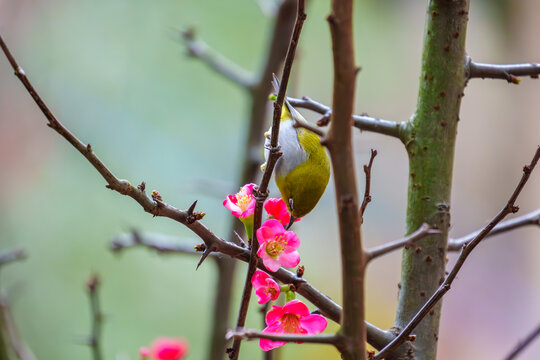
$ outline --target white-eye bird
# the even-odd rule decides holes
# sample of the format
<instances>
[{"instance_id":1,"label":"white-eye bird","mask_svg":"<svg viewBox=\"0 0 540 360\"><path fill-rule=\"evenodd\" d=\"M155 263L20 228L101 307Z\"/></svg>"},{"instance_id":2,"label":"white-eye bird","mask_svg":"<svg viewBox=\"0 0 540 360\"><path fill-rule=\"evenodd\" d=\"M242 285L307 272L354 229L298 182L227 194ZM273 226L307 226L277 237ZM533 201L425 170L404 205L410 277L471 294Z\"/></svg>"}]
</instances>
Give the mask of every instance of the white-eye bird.
<instances>
[{"instance_id":1,"label":"white-eye bird","mask_svg":"<svg viewBox=\"0 0 540 360\"><path fill-rule=\"evenodd\" d=\"M317 204L324 192L330 178L330 160L325 148L321 145L319 136L313 132L301 127L294 128L294 122L306 123L306 121L298 111L293 108L286 99L282 110L278 141L282 155L277 161L275 167L275 182L291 215L290 227L296 218L301 218L310 212ZM268 145L270 147L271 128L265 134L265 160L269 155ZM279 88L278 80L274 77L274 85L277 94ZM264 171L266 163L261 166Z\"/></svg>"}]
</instances>

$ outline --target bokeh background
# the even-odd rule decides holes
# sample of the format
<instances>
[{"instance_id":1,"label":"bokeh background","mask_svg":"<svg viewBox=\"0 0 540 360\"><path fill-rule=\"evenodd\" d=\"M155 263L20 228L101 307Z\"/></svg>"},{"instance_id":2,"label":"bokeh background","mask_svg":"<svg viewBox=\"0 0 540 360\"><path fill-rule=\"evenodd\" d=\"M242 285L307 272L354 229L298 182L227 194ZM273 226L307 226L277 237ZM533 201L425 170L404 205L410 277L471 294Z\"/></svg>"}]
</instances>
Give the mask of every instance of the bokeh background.
<instances>
[{"instance_id":1,"label":"bokeh background","mask_svg":"<svg viewBox=\"0 0 540 360\"><path fill-rule=\"evenodd\" d=\"M220 202L236 187L247 118L246 93L190 57L175 37L176 29L194 26L205 41L247 70L259 70L273 22L256 1L117 0L113 1L67 0L0 0L0 31L37 89L61 121L94 149L118 177L134 182L146 181L148 190L157 189L168 203L185 209L195 198L207 214L203 222L216 233L226 237L231 218ZM209 262L195 272L196 259L188 256L160 256L144 249L135 249L117 256L107 248L110 237L132 229L166 233L194 244L200 242L185 228L168 219L150 217L134 201L107 190L103 179L68 143L46 127L43 116L13 74L5 58L0 55L0 248L24 247L30 255L26 261L2 269L1 284L11 295L15 317L23 337L40 359L91 359L90 350L78 344L89 331L90 313L83 282L95 271L103 278L101 301L107 316L103 337L106 359L137 359L137 349L159 335L186 337L191 346L190 360L205 358L216 268ZM499 359L540 321L540 230L529 227L489 239L474 251L444 302L439 349L440 359ZM525 78L518 87L499 80L474 80L466 87L457 142L452 205L452 237L466 234L485 224L503 206L540 139L540 82ZM356 111L393 120L407 120L415 107L426 1L358 1L355 11L357 62L364 68L358 77ZM534 0L472 1L467 44L468 52L476 61L502 63L540 60L540 3ZM355 145L359 189L363 189L364 180L361 165L368 160L370 147L378 150L373 172L372 203L368 206L363 233L366 246L377 245L404 235L408 160L400 142L375 134L356 132ZM333 189L330 185L317 209L297 225L307 280L340 302L340 271ZM291 91L330 104L332 74L330 38L325 20L330 1L310 1ZM367 319L383 328L391 327L396 305L401 254L395 253L376 261L368 269ZM338 353L328 346L286 345L281 358L338 359ZM519 199L521 214L538 208L540 201L540 177L536 172ZM257 342L243 344L244 358L259 358ZM261 318L253 305L247 325L260 329ZM525 352L521 359L539 359L540 341ZM245 265L240 265L236 291L238 295ZM239 294L231 310L236 314ZM318 116L302 111L311 120Z\"/></svg>"}]
</instances>

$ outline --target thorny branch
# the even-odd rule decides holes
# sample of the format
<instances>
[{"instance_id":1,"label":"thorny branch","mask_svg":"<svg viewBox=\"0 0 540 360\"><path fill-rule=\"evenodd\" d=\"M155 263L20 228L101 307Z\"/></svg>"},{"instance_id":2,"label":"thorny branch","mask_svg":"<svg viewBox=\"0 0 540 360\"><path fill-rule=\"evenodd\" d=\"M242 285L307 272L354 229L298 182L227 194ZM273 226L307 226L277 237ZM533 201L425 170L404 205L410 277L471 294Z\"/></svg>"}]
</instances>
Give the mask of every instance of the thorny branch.
<instances>
[{"instance_id":1,"label":"thorny branch","mask_svg":"<svg viewBox=\"0 0 540 360\"><path fill-rule=\"evenodd\" d=\"M363 168L365 175L365 188L363 201L360 208L359 212L360 220L360 224L363 224L363 216L366 208L369 203L372 199L370 191L371 185L371 172L373 161L377 154L377 150L371 149L371 154L370 159L368 165L364 165Z\"/></svg>"},{"instance_id":2,"label":"thorny branch","mask_svg":"<svg viewBox=\"0 0 540 360\"><path fill-rule=\"evenodd\" d=\"M503 65L499 65L473 62L469 57L467 57L466 64L469 78L481 78L502 79L507 80L508 83L519 84L520 82L519 76L529 76L532 78L537 79L540 73L540 64L536 63L511 64Z\"/></svg>"},{"instance_id":3,"label":"thorny branch","mask_svg":"<svg viewBox=\"0 0 540 360\"><path fill-rule=\"evenodd\" d=\"M503 359L505 360L510 360L514 359L528 346L538 337L540 336L540 323L536 328L527 335L527 337L522 340L518 342L508 355Z\"/></svg>"},{"instance_id":4,"label":"thorny branch","mask_svg":"<svg viewBox=\"0 0 540 360\"><path fill-rule=\"evenodd\" d=\"M101 339L103 315L100 308L98 292L100 281L98 275L93 275L87 280L86 285L90 302L90 306L92 317L91 334L88 339L88 346L92 349L93 360L102 360L103 358L101 347Z\"/></svg>"},{"instance_id":5,"label":"thorny branch","mask_svg":"<svg viewBox=\"0 0 540 360\"><path fill-rule=\"evenodd\" d=\"M430 228L429 224L424 223L418 230L407 236L401 239L395 240L368 250L366 250L366 257L368 262L376 258L403 247L409 246L413 246L415 242L423 238L428 235L437 234L441 231L434 229Z\"/></svg>"},{"instance_id":6,"label":"thorny branch","mask_svg":"<svg viewBox=\"0 0 540 360\"><path fill-rule=\"evenodd\" d=\"M444 295L445 293L449 291L452 283L466 260L475 247L488 235L490 231L510 213L516 213L520 208L514 204L517 198L528 180L540 157L540 146L538 146L534 156L530 164L523 167L523 174L520 181L509 199L507 203L491 221L491 222L480 231L472 241L463 246L463 248L454 266L444 281L437 290L415 315L407 325L396 338L381 350L374 358L377 359L382 359L398 346L402 344L420 322L430 311Z\"/></svg>"},{"instance_id":7,"label":"thorny branch","mask_svg":"<svg viewBox=\"0 0 540 360\"><path fill-rule=\"evenodd\" d=\"M529 225L537 225L540 229L540 209L537 209L529 213L509 220L504 221L495 226L486 237L489 237L521 227ZM459 238L453 239L449 239L447 250L449 251L458 251L462 249L464 245L470 242L479 234L481 230L479 230Z\"/></svg>"},{"instance_id":8,"label":"thorny branch","mask_svg":"<svg viewBox=\"0 0 540 360\"><path fill-rule=\"evenodd\" d=\"M253 239L251 243L251 248L250 259L246 276L236 327L238 329L244 327L250 300L252 289L251 279L257 267L258 261L257 251L258 249L258 242L256 238L256 232L261 225L263 204L268 194L268 186L275 165L280 155L278 143L279 129L282 109L296 49L303 24L306 17L305 10L305 0L298 0L296 21L285 61L278 94L274 107L269 153L264 174L260 183L256 191L256 202L254 214ZM240 337L233 340L232 348L228 350L229 358L233 360L238 359L241 342Z\"/></svg>"}]
</instances>

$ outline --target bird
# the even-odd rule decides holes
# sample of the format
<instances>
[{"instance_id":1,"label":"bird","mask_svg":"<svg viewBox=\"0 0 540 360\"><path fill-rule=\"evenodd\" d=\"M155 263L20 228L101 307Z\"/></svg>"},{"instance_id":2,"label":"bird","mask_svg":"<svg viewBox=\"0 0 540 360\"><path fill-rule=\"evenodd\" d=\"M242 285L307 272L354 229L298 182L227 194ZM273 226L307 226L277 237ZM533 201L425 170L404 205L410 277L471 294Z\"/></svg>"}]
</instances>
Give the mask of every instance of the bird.
<instances>
[{"instance_id":1,"label":"bird","mask_svg":"<svg viewBox=\"0 0 540 360\"><path fill-rule=\"evenodd\" d=\"M330 159L318 135L307 129L300 127L295 127L295 123L308 123L301 114L285 99L282 109L278 141L282 154L276 162L274 176L276 184L287 207L291 216L287 229L293 224L296 219L303 217L314 209L326 189L330 176ZM268 160L272 126L265 134L265 158ZM279 83L274 74L273 84L277 94L279 91ZM266 163L260 167L264 171Z\"/></svg>"}]
</instances>

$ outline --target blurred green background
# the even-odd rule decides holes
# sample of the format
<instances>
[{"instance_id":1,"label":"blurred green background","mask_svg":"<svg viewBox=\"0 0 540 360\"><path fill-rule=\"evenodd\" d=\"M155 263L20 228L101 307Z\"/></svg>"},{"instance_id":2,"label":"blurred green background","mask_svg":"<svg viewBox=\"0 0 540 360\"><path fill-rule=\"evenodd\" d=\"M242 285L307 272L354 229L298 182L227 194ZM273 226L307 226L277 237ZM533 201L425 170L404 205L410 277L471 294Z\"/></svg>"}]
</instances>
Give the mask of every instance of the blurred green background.
<instances>
[{"instance_id":1,"label":"blurred green background","mask_svg":"<svg viewBox=\"0 0 540 360\"><path fill-rule=\"evenodd\" d=\"M148 190L157 189L168 203L184 209L196 198L207 215L203 222L217 234L226 236L231 218L220 202L236 187L247 118L246 93L190 57L175 37L175 29L194 26L202 39L247 70L259 71L272 25L272 17L264 14L256 1L44 0L0 0L0 32L38 91L63 123L93 148L115 174L134 183L146 180ZM0 249L21 246L30 254L28 260L2 269L1 282L11 295L15 317L24 338L40 359L91 359L89 349L77 345L90 329L90 313L83 282L95 271L103 278L101 301L107 317L103 337L106 359L137 359L137 349L158 336L185 336L191 345L190 359L205 358L216 268L209 261L195 272L196 259L188 256L160 256L140 248L116 256L107 249L110 237L132 229L177 235L191 245L200 242L185 228L168 219L150 217L134 201L105 189L103 179L68 143L44 126L46 121L11 71L3 55L0 60ZM464 235L486 223L507 200L540 139L540 83L525 78L518 87L502 81L473 80L465 90L456 153L452 210L452 236ZM528 227L492 239L476 249L445 300L439 346L440 359L499 358L540 321L540 232ZM363 69L358 78L356 111L393 120L407 120L415 106L426 1L389 1L358 1L355 12L357 62ZM501 63L539 60L540 4L534 0L508 1L472 1L467 45L468 52L476 61ZM370 147L378 150L373 172L372 197L363 228L365 245L371 246L400 237L404 232L407 177L407 155L398 141L374 134L356 132L355 145L359 189L365 184L360 166L368 160ZM335 300L340 302L340 273L334 198L331 184L317 209L295 227L302 241L301 251L307 279ZM308 16L300 43L291 91L298 96L306 95L330 104L332 73L330 39L325 17L329 10L329 1L309 1ZM382 328L392 327L399 277L400 253L392 254L372 264L367 272L367 319ZM333 348L306 344L285 346L282 358L339 359ZM540 205L540 177L536 173L519 199L522 214ZM244 359L260 358L256 341L243 344ZM262 324L254 305L246 324L257 329ZM244 265L239 266L236 296L231 313L236 314ZM539 359L540 343L530 347L522 358ZM302 111L309 120L318 116Z\"/></svg>"}]
</instances>

